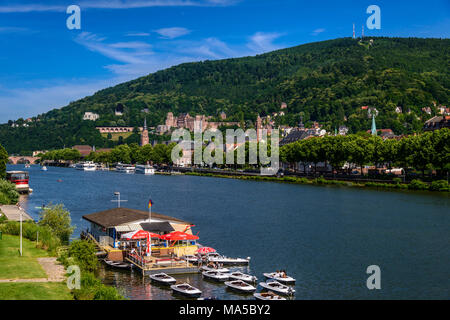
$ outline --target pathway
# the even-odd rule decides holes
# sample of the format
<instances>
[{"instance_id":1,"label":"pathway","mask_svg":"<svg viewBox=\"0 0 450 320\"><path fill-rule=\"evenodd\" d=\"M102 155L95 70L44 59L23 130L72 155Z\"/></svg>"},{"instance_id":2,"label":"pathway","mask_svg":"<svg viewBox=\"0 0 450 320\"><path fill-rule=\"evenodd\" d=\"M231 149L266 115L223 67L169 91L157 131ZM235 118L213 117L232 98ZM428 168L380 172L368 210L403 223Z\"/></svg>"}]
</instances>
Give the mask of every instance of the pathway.
<instances>
[{"instance_id":1,"label":"pathway","mask_svg":"<svg viewBox=\"0 0 450 320\"><path fill-rule=\"evenodd\" d=\"M61 282L65 280L65 275L66 273L64 267L57 261L55 257L48 257L44 258L37 258L38 261L47 274L47 278L20 279L0 279L0 283L9 282Z\"/></svg>"},{"instance_id":2,"label":"pathway","mask_svg":"<svg viewBox=\"0 0 450 320\"><path fill-rule=\"evenodd\" d=\"M24 221L29 220L33 220L30 215L27 214L24 210L20 210L16 205L4 205L0 206L0 211L6 216L8 220L15 221L20 221L20 215L22 212L22 220Z\"/></svg>"}]
</instances>

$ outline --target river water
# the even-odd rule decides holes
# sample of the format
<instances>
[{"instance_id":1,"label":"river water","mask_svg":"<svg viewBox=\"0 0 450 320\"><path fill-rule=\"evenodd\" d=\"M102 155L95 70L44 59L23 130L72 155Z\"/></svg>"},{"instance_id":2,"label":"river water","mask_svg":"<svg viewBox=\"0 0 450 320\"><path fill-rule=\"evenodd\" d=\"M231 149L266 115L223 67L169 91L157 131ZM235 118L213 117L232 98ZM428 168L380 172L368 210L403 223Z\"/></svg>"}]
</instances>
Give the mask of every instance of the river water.
<instances>
[{"instance_id":1,"label":"river water","mask_svg":"<svg viewBox=\"0 0 450 320\"><path fill-rule=\"evenodd\" d=\"M37 165L29 169L32 194L22 199L22 204L36 220L41 204L62 203L71 213L72 221L77 227L73 237L78 237L80 230L87 227L82 215L115 207L113 192L119 191L124 202L122 206L145 210L150 197L154 202L153 211L189 221L195 224L194 233L199 232L200 243L217 249L219 253L233 257L251 257L251 265L240 269L263 280L262 273L286 268L288 274L297 278L295 299L450 299L450 197L446 193L392 192L342 187L310 186L190 176L159 176L130 175L111 172L84 172L73 169L49 167L47 172L40 171ZM102 267L100 273L106 283L116 286L129 299L175 299L171 291L152 284L138 272L116 271ZM251 299L253 296L241 296L227 290L224 285L205 281L198 275L179 275L176 279L188 282L202 290L205 296L215 296L221 299ZM381 290L368 290L366 268L371 265L378 265L381 270ZM21 164L7 169L24 169Z\"/></svg>"}]
</instances>

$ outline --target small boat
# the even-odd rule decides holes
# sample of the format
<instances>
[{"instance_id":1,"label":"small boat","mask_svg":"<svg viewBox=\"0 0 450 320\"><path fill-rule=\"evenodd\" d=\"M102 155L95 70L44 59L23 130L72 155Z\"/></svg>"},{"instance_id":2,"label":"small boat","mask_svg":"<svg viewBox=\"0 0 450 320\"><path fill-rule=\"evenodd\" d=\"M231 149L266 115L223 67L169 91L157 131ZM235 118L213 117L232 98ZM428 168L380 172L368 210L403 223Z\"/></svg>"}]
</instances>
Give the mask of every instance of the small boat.
<instances>
[{"instance_id":1,"label":"small boat","mask_svg":"<svg viewBox=\"0 0 450 320\"><path fill-rule=\"evenodd\" d=\"M241 292L250 293L255 291L256 289L255 287L241 280L234 280L232 281L226 281L225 284L228 288L236 290Z\"/></svg>"},{"instance_id":2,"label":"small boat","mask_svg":"<svg viewBox=\"0 0 450 320\"><path fill-rule=\"evenodd\" d=\"M43 171L47 171L48 170L46 166L42 166L41 170Z\"/></svg>"},{"instance_id":3,"label":"small boat","mask_svg":"<svg viewBox=\"0 0 450 320\"><path fill-rule=\"evenodd\" d=\"M280 283L278 281L274 280L269 280L271 281L263 282L259 283L259 284L262 288L276 292L285 295L294 295L295 293L295 289L293 289L293 288Z\"/></svg>"},{"instance_id":4,"label":"small boat","mask_svg":"<svg viewBox=\"0 0 450 320\"><path fill-rule=\"evenodd\" d=\"M182 283L184 284L175 284L170 286L174 293L178 293L184 295L192 297L198 297L200 296L202 292L198 289L186 283Z\"/></svg>"},{"instance_id":5,"label":"small boat","mask_svg":"<svg viewBox=\"0 0 450 320\"><path fill-rule=\"evenodd\" d=\"M280 296L270 291L269 292L255 293L252 295L258 300L269 300L273 301L278 300L286 300L286 298Z\"/></svg>"},{"instance_id":6,"label":"small boat","mask_svg":"<svg viewBox=\"0 0 450 320\"><path fill-rule=\"evenodd\" d=\"M89 171L96 171L97 169L97 165L91 161L87 161L85 162L81 162L76 164L75 168L78 170Z\"/></svg>"},{"instance_id":7,"label":"small boat","mask_svg":"<svg viewBox=\"0 0 450 320\"><path fill-rule=\"evenodd\" d=\"M202 273L203 277L213 280L220 281L225 281L229 279L229 274L216 271L205 271Z\"/></svg>"},{"instance_id":8,"label":"small boat","mask_svg":"<svg viewBox=\"0 0 450 320\"><path fill-rule=\"evenodd\" d=\"M24 167L26 168L30 168L30 164L27 163L27 165L26 163Z\"/></svg>"},{"instance_id":9,"label":"small boat","mask_svg":"<svg viewBox=\"0 0 450 320\"><path fill-rule=\"evenodd\" d=\"M253 283L257 281L257 278L254 276L248 275L241 272L233 272L229 274L229 278L235 280L241 280L247 282Z\"/></svg>"},{"instance_id":10,"label":"small boat","mask_svg":"<svg viewBox=\"0 0 450 320\"><path fill-rule=\"evenodd\" d=\"M213 262L230 265L238 265L249 264L250 260L250 256L245 259L241 258L231 258L219 255L218 253L208 253L207 256L207 260L211 262Z\"/></svg>"},{"instance_id":11,"label":"small boat","mask_svg":"<svg viewBox=\"0 0 450 320\"><path fill-rule=\"evenodd\" d=\"M135 167L129 164L124 164L118 163L116 167L116 172L124 173L129 174L134 174L135 172Z\"/></svg>"},{"instance_id":12,"label":"small boat","mask_svg":"<svg viewBox=\"0 0 450 320\"><path fill-rule=\"evenodd\" d=\"M150 165L136 165L135 173L149 175L154 175L155 173L155 169Z\"/></svg>"},{"instance_id":13,"label":"small boat","mask_svg":"<svg viewBox=\"0 0 450 320\"><path fill-rule=\"evenodd\" d=\"M286 275L284 276L279 273L273 272L271 273L263 273L264 276L268 279L272 279L282 283L289 284L295 284L296 280L296 279Z\"/></svg>"},{"instance_id":14,"label":"small boat","mask_svg":"<svg viewBox=\"0 0 450 320\"><path fill-rule=\"evenodd\" d=\"M149 276L151 280L152 280L159 283L166 284L174 284L176 283L176 279L164 273L156 273L158 274L153 274Z\"/></svg>"},{"instance_id":15,"label":"small boat","mask_svg":"<svg viewBox=\"0 0 450 320\"><path fill-rule=\"evenodd\" d=\"M186 255L181 258L188 262L193 263L197 263L198 261L198 257L197 257L193 255Z\"/></svg>"},{"instance_id":16,"label":"small boat","mask_svg":"<svg viewBox=\"0 0 450 320\"><path fill-rule=\"evenodd\" d=\"M112 267L124 269L131 268L132 266L132 264L126 262L120 261L113 261L106 259L102 260L108 265Z\"/></svg>"},{"instance_id":17,"label":"small boat","mask_svg":"<svg viewBox=\"0 0 450 320\"><path fill-rule=\"evenodd\" d=\"M231 271L230 270L226 268L217 268L217 269L213 267L203 266L200 269L203 271L215 271L223 273L227 273Z\"/></svg>"}]
</instances>

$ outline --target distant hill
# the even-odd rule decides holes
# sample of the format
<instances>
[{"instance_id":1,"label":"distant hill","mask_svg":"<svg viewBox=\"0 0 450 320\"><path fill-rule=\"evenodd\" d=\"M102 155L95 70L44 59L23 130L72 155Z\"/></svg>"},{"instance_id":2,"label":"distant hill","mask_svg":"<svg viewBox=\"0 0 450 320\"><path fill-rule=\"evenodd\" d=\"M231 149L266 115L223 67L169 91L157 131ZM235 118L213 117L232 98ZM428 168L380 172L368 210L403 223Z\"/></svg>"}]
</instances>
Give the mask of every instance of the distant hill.
<instances>
[{"instance_id":1,"label":"distant hill","mask_svg":"<svg viewBox=\"0 0 450 320\"><path fill-rule=\"evenodd\" d=\"M146 115L150 126L162 124L168 111L172 111L175 115L180 113L201 114L216 116L223 110L231 121L246 121L250 126L258 113L264 116L278 111L282 102L286 102L288 106L286 115L276 119L278 124L296 125L301 114L305 122L318 120L331 130L340 125L347 125L352 132L370 129L370 121L360 106L376 107L379 112L377 128L391 128L398 134L421 130L423 120L416 117L429 117L420 110L424 107L432 107L433 103L447 105L450 94L449 60L450 56L450 39L390 38L367 38L363 43L349 38L345 38L307 44L250 57L182 64L98 92L93 95L74 102L65 107L40 115L27 127L12 128L10 124L0 125L0 141L10 153L19 153L39 149L59 148L76 144L87 144L106 147L119 143L103 137L95 130L95 126L108 126L112 125L141 126ZM83 114L88 111L100 114L98 121L82 121ZM123 116L113 114L118 104L123 104ZM127 137L126 142L137 141L137 134ZM405 113L397 114L394 109L400 105ZM141 111L148 108L148 114Z\"/></svg>"}]
</instances>

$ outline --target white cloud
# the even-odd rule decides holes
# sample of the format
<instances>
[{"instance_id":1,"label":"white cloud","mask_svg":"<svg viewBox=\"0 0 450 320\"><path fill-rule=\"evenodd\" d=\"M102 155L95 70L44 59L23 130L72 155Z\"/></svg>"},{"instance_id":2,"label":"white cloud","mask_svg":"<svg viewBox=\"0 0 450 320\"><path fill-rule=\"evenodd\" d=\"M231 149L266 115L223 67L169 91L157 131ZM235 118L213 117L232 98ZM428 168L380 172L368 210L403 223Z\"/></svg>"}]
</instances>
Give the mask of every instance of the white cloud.
<instances>
[{"instance_id":1,"label":"white cloud","mask_svg":"<svg viewBox=\"0 0 450 320\"><path fill-rule=\"evenodd\" d=\"M258 32L251 36L250 38L250 42L248 43L248 47L255 53L261 53L276 50L280 48L280 46L274 44L273 41L282 36L282 34L273 32L271 33Z\"/></svg>"},{"instance_id":2,"label":"white cloud","mask_svg":"<svg viewBox=\"0 0 450 320\"><path fill-rule=\"evenodd\" d=\"M137 32L135 33L130 33L126 34L127 36L136 37L145 37L150 36L150 33L142 32Z\"/></svg>"},{"instance_id":3,"label":"white cloud","mask_svg":"<svg viewBox=\"0 0 450 320\"><path fill-rule=\"evenodd\" d=\"M316 36L320 34L321 33L325 32L327 30L324 28L319 28L315 30L312 32L313 37L314 36Z\"/></svg>"},{"instance_id":4,"label":"white cloud","mask_svg":"<svg viewBox=\"0 0 450 320\"><path fill-rule=\"evenodd\" d=\"M226 6L233 5L241 0L91 0L89 1L82 1L77 4L83 9L130 9L154 7L194 7L217 6ZM65 11L70 3L66 5L31 4L27 3L22 3L18 4L7 4L0 6L0 13L15 13L38 12L60 12Z\"/></svg>"},{"instance_id":5,"label":"white cloud","mask_svg":"<svg viewBox=\"0 0 450 320\"><path fill-rule=\"evenodd\" d=\"M179 37L189 34L191 31L188 29L180 27L173 27L169 28L162 28L154 31L157 33L163 38L170 39L178 38Z\"/></svg>"}]
</instances>

